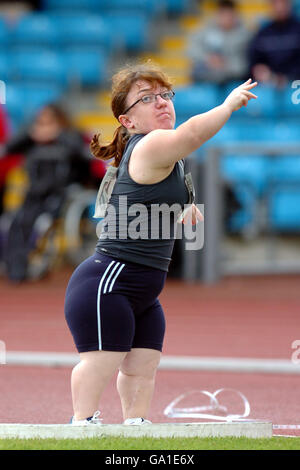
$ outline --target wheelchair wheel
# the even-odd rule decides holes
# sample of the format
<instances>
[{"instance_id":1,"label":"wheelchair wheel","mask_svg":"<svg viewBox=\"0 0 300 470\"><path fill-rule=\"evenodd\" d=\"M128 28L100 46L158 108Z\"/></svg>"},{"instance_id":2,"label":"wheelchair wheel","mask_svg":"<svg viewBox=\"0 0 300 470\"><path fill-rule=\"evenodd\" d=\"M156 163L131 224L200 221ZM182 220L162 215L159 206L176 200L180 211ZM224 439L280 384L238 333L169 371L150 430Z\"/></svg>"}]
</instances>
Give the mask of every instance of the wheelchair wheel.
<instances>
[{"instance_id":1,"label":"wheelchair wheel","mask_svg":"<svg viewBox=\"0 0 300 470\"><path fill-rule=\"evenodd\" d=\"M29 253L27 274L28 279L39 279L43 277L51 271L56 263L60 252L61 251L59 231L60 223L58 220L53 221L52 217L47 214L43 214L37 221L37 222L33 228L32 242L33 248Z\"/></svg>"},{"instance_id":2,"label":"wheelchair wheel","mask_svg":"<svg viewBox=\"0 0 300 470\"><path fill-rule=\"evenodd\" d=\"M66 212L65 219L64 230L66 238L66 245L67 257L72 264L77 265L81 263L85 259L93 254L97 241L96 228L97 222L92 217L97 193L92 190L82 190L74 197Z\"/></svg>"}]
</instances>

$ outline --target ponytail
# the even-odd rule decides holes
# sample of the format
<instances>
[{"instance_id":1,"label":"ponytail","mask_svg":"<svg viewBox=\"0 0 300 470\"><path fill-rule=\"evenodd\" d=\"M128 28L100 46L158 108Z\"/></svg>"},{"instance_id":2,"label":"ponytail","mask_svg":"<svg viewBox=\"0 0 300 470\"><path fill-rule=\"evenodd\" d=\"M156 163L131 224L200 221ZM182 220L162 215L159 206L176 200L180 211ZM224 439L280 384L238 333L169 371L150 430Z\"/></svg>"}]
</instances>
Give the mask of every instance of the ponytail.
<instances>
[{"instance_id":1,"label":"ponytail","mask_svg":"<svg viewBox=\"0 0 300 470\"><path fill-rule=\"evenodd\" d=\"M108 144L101 144L101 134L95 134L91 141L90 145L90 149L93 155L97 158L104 160L109 160L115 158L111 166L117 167L119 166L122 158L125 147L131 135L128 133L126 128L121 125L116 130L114 134L112 142Z\"/></svg>"}]
</instances>

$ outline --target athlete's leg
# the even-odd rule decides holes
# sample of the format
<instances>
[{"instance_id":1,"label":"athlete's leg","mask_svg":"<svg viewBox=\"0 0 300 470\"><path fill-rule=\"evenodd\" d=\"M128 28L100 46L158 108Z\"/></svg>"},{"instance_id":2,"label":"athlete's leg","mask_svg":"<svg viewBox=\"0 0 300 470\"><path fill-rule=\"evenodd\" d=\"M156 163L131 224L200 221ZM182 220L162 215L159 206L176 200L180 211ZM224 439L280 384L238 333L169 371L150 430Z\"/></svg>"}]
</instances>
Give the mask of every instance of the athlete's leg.
<instances>
[{"instance_id":1,"label":"athlete's leg","mask_svg":"<svg viewBox=\"0 0 300 470\"><path fill-rule=\"evenodd\" d=\"M131 347L134 335L134 315L127 299L120 295L109 294L98 296L97 303L94 299L97 291L92 284L85 283L86 295L79 296L74 288L69 297L67 318L80 355L80 362L72 371L71 383L74 414L74 420L85 419L93 415L98 408L101 394L112 376L118 369L122 361ZM94 294L89 296L89 290ZM99 309L94 309L97 304Z\"/></svg>"},{"instance_id":2,"label":"athlete's leg","mask_svg":"<svg viewBox=\"0 0 300 470\"><path fill-rule=\"evenodd\" d=\"M141 417L146 418L148 414L154 389L156 372L160 359L161 354L158 350L142 348L134 348L126 355L121 364L117 380L117 388L120 396L123 414L123 419Z\"/></svg>"},{"instance_id":3,"label":"athlete's leg","mask_svg":"<svg viewBox=\"0 0 300 470\"><path fill-rule=\"evenodd\" d=\"M126 355L126 352L104 351L92 351L88 352L80 353L80 362L74 368L72 372L71 382L74 417L75 420L80 420L92 416L98 408L101 395L104 389Z\"/></svg>"},{"instance_id":4,"label":"athlete's leg","mask_svg":"<svg viewBox=\"0 0 300 470\"><path fill-rule=\"evenodd\" d=\"M153 304L142 313L137 315L135 321L135 334L132 346L132 350L128 352L120 367L117 383L118 390L121 400L124 420L128 418L134 418L139 417L146 418L148 413L154 389L156 372L160 360L163 341L165 330L165 321L163 309L157 299Z\"/></svg>"}]
</instances>

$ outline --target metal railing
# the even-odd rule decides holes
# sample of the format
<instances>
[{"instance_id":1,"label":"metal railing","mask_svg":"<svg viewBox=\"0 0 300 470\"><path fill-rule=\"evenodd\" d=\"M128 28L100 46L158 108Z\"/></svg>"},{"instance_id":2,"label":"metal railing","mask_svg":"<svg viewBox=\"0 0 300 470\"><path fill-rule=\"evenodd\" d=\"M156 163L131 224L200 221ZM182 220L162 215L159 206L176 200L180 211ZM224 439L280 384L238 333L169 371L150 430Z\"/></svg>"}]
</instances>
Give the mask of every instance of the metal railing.
<instances>
[{"instance_id":1,"label":"metal railing","mask_svg":"<svg viewBox=\"0 0 300 470\"><path fill-rule=\"evenodd\" d=\"M263 261L255 264L244 259L239 264L235 263L229 258L224 257L223 250L223 245L225 234L223 219L224 207L224 202L222 190L223 180L220 170L220 159L227 154L237 155L241 158L246 155L262 155L272 158L289 155L300 155L300 144L273 145L268 143L233 143L208 147L202 164L196 154L190 158L189 165L192 172L196 193L196 202L204 204L205 211L204 230L204 246L201 250L189 252L182 250L182 278L186 281L193 281L200 280L206 284L215 283L225 275L258 274L300 273L300 225L299 229L299 257L292 259L276 259L277 242L278 238L277 233L268 226L267 213L262 227L265 232L265 255Z\"/></svg>"}]
</instances>

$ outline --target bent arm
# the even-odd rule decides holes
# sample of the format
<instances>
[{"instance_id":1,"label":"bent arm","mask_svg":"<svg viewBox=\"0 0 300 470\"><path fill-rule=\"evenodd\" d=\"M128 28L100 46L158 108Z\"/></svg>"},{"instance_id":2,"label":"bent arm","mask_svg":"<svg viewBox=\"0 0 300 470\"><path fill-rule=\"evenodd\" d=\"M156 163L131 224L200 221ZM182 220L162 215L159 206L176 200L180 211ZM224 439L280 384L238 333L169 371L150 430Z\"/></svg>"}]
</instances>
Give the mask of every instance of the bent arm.
<instances>
[{"instance_id":1,"label":"bent arm","mask_svg":"<svg viewBox=\"0 0 300 470\"><path fill-rule=\"evenodd\" d=\"M228 120L233 112L248 104L248 100L258 97L249 91L249 90L258 84L256 82L252 83L250 78L248 81L233 90L222 104L205 113L194 116L182 124L175 130L166 130L158 129L151 132L137 144L136 148L139 153L139 158L144 159L145 162L153 168L159 168L172 166L181 159L186 157L215 135L225 124Z\"/></svg>"}]
</instances>

